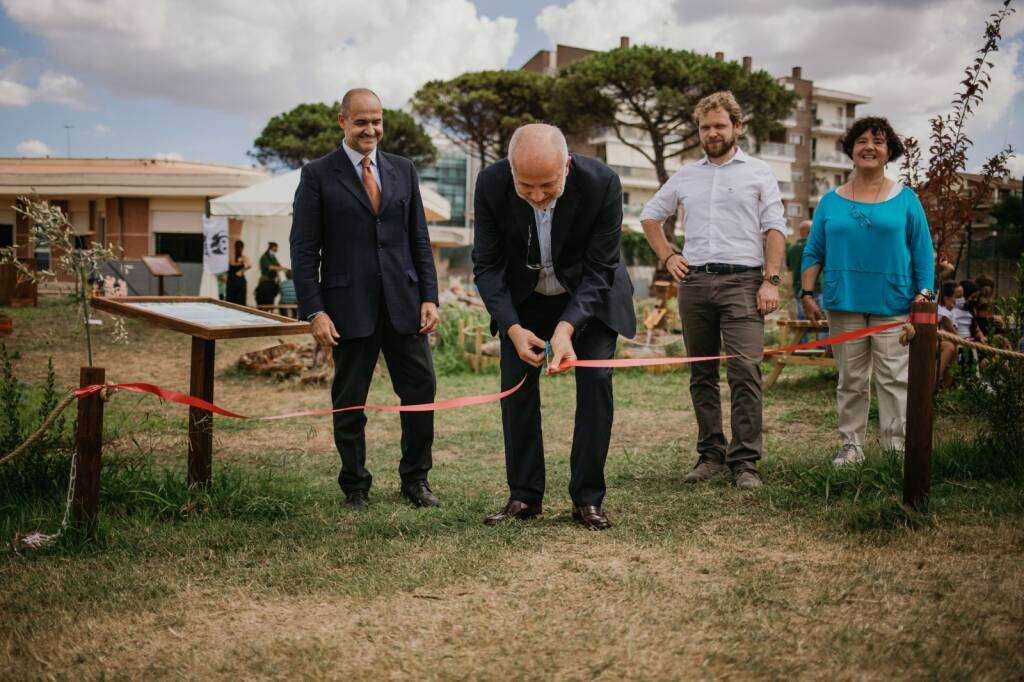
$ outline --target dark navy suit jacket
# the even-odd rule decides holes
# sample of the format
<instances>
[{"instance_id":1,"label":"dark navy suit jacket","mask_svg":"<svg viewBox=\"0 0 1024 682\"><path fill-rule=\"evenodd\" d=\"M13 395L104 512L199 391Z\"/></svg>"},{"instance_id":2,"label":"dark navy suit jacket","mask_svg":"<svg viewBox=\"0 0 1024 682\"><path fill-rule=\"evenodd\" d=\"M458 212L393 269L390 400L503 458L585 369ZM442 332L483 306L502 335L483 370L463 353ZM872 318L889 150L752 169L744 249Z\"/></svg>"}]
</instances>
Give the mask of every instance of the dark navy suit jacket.
<instances>
[{"instance_id":1,"label":"dark navy suit jacket","mask_svg":"<svg viewBox=\"0 0 1024 682\"><path fill-rule=\"evenodd\" d=\"M633 287L621 255L622 193L620 180L614 172L598 160L573 154L563 195L557 200L552 221L552 258L555 276L571 297L561 317L579 331L591 317L599 319L614 331L628 338L636 335L636 320L632 301ZM502 159L479 173L475 192L474 277L479 291L492 318L492 332L499 331L503 334L519 320L516 308L536 289L539 271L527 268L527 262L539 263L538 239L533 208L516 193L508 160ZM528 244L532 244L532 254L527 254ZM533 239L528 241L528 229Z\"/></svg>"},{"instance_id":2,"label":"dark navy suit jacket","mask_svg":"<svg viewBox=\"0 0 1024 682\"><path fill-rule=\"evenodd\" d=\"M393 327L399 334L415 334L420 329L420 307L422 302L438 303L438 284L416 171L411 161L403 157L377 150L377 162L381 180L381 203L379 215L374 213L360 176L342 147L338 150L304 165L294 200L290 244L295 287L300 320L322 310L328 314L343 339L368 337L375 331L382 295Z\"/></svg>"}]
</instances>

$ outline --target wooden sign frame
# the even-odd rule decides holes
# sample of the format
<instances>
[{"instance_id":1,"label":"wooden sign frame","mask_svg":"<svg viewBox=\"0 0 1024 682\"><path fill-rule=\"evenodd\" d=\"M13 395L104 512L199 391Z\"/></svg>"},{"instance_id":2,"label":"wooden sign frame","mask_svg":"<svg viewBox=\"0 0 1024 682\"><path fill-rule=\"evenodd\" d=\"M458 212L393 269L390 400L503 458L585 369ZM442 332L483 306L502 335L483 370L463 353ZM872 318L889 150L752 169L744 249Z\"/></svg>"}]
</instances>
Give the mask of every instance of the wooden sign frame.
<instances>
[{"instance_id":1,"label":"wooden sign frame","mask_svg":"<svg viewBox=\"0 0 1024 682\"><path fill-rule=\"evenodd\" d=\"M145 321L166 329L183 333L199 338L209 340L302 334L310 333L309 323L269 312L207 297L189 296L135 296L131 297L94 297L91 302L94 308L113 314ZM268 319L268 325L209 326L130 305L134 303L157 303L162 304L185 303L206 303Z\"/></svg>"},{"instance_id":2,"label":"wooden sign frame","mask_svg":"<svg viewBox=\"0 0 1024 682\"><path fill-rule=\"evenodd\" d=\"M149 271L151 275L161 277L169 276L174 277L178 277L182 276L182 272L177 264L169 255L163 254L141 256L141 260Z\"/></svg>"},{"instance_id":3,"label":"wooden sign frame","mask_svg":"<svg viewBox=\"0 0 1024 682\"><path fill-rule=\"evenodd\" d=\"M195 296L139 296L114 298L94 297L91 304L95 309L148 322L160 327L192 336L190 376L190 395L212 403L214 399L214 368L216 340L256 337L302 334L310 333L310 324L272 313L215 299ZM188 425L188 485L207 485L212 477L213 418L212 412L196 407L190 407ZM205 303L267 319L269 323L262 325L210 326L134 306L133 303L171 304L176 303Z\"/></svg>"}]
</instances>

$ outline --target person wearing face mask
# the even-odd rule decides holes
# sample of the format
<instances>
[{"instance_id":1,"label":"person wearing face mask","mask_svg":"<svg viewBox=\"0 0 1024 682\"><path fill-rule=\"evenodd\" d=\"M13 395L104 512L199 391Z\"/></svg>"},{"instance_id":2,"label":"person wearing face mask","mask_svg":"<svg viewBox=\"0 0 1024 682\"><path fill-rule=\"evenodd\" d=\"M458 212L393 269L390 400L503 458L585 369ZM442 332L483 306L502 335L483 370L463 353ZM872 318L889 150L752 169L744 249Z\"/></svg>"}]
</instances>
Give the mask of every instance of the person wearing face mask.
<instances>
[{"instance_id":1,"label":"person wearing face mask","mask_svg":"<svg viewBox=\"0 0 1024 682\"><path fill-rule=\"evenodd\" d=\"M612 358L619 334L632 339L637 328L632 299L633 288L621 256L622 192L618 175L598 160L570 153L561 130L546 124L531 124L518 128L510 139L508 157L488 166L478 176L475 195L475 235L473 257L475 283L492 319L491 331L501 336L501 390L511 389L525 377L525 385L502 402L501 408L509 499L502 509L484 519L487 526L539 516L546 485L538 379L549 339L548 373L556 374L563 360ZM612 369L579 368L575 370L577 409L571 450L569 490L575 521L592 530L604 530L612 525L602 505L606 490L604 472L613 418Z\"/></svg>"},{"instance_id":2,"label":"person wearing face mask","mask_svg":"<svg viewBox=\"0 0 1024 682\"><path fill-rule=\"evenodd\" d=\"M286 270L279 264L276 254L279 245L275 242L268 242L268 248L259 259L260 279L255 291L255 297L257 305L268 305L273 304L279 290L278 280L279 272Z\"/></svg>"},{"instance_id":3,"label":"person wearing face mask","mask_svg":"<svg viewBox=\"0 0 1024 682\"><path fill-rule=\"evenodd\" d=\"M938 329L953 334L958 334L954 316L956 308L956 302L963 292L962 288L956 281L944 281L940 289L940 294L937 308L938 318ZM939 338L938 343L938 352L939 362L937 376L937 390L947 390L952 386L953 380L951 371L952 363L956 356L956 346L953 342Z\"/></svg>"},{"instance_id":4,"label":"person wearing face mask","mask_svg":"<svg viewBox=\"0 0 1024 682\"><path fill-rule=\"evenodd\" d=\"M854 173L848 182L823 195L815 212L812 229L803 257L801 299L808 319L824 319L824 313L814 300L814 282L819 272L824 272L824 302L832 335L906 319L913 302L933 299L934 265L933 246L923 206L913 191L884 175L886 165L904 154L903 143L884 117L866 117L854 121L842 140L844 152L853 160ZM883 448L901 451L904 447L909 349L899 343L900 327L833 346L839 376L837 393L840 448L832 460L837 467L864 461L863 445L870 401L870 388L873 378L878 396L880 443Z\"/></svg>"}]
</instances>

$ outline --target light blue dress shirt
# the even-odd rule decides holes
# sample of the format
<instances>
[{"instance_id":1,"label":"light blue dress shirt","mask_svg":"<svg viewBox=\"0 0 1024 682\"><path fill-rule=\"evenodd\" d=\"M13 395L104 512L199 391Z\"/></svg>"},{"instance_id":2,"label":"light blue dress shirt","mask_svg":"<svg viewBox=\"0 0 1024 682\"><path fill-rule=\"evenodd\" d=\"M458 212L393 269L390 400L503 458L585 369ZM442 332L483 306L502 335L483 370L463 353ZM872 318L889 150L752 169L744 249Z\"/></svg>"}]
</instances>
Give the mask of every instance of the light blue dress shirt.
<instances>
[{"instance_id":1,"label":"light blue dress shirt","mask_svg":"<svg viewBox=\"0 0 1024 682\"><path fill-rule=\"evenodd\" d=\"M541 294L550 296L565 293L565 289L558 281L553 270L552 243L551 231L556 200L546 209L534 209L535 222L539 239L539 248L542 268L539 272L538 282L535 291Z\"/></svg>"},{"instance_id":2,"label":"light blue dress shirt","mask_svg":"<svg viewBox=\"0 0 1024 682\"><path fill-rule=\"evenodd\" d=\"M358 176L361 181L363 173L362 162L364 155L348 146L344 139L341 144L345 152L355 167ZM377 152L376 148L368 155L371 161L371 172L377 184L378 189L382 189L380 175L377 160Z\"/></svg>"}]
</instances>

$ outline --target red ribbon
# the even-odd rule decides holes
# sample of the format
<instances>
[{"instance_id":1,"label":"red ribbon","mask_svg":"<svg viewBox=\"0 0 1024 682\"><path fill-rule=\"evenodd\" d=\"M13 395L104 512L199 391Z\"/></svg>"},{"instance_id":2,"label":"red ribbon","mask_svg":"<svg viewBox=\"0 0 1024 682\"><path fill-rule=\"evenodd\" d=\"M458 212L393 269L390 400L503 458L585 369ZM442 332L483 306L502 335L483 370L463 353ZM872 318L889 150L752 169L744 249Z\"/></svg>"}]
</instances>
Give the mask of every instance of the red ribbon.
<instances>
[{"instance_id":1,"label":"red ribbon","mask_svg":"<svg viewBox=\"0 0 1024 682\"><path fill-rule=\"evenodd\" d=\"M913 324L934 325L938 324L938 316L936 312L932 312L928 313L924 312L915 312L910 314L909 322Z\"/></svg>"},{"instance_id":2,"label":"red ribbon","mask_svg":"<svg viewBox=\"0 0 1024 682\"><path fill-rule=\"evenodd\" d=\"M423 412L450 409L496 402L515 393L525 384L526 377L513 387L500 393L461 397L423 404L397 406L389 405L365 405L331 409L308 410L261 417L251 417L229 411L210 402L172 390L146 383L96 384L83 387L73 391L76 397L81 398L105 389L114 389L155 395L165 400L197 408L226 417L239 419L276 420L304 416L328 415L338 412L361 410L376 410L390 412ZM677 365L706 361L745 357L737 354L715 356L664 358L632 358L597 360L576 360L563 362L558 369L579 368L620 368L665 365ZM905 324L900 321L865 328L826 338L776 349L765 350L762 355L770 355L846 342L871 335Z\"/></svg>"}]
</instances>

